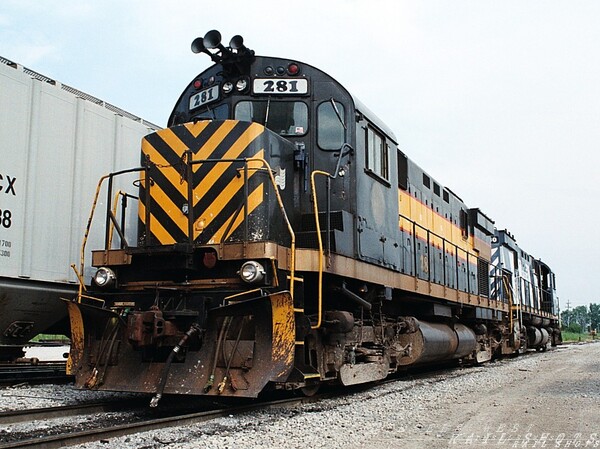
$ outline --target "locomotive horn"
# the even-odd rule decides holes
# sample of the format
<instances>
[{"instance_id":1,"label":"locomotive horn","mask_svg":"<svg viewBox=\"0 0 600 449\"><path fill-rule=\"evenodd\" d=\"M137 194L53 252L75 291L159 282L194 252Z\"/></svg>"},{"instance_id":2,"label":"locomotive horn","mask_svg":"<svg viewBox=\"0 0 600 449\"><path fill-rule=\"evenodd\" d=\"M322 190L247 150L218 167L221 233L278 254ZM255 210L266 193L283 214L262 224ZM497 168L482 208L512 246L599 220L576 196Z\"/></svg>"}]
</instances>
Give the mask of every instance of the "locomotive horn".
<instances>
[{"instance_id":1,"label":"locomotive horn","mask_svg":"<svg viewBox=\"0 0 600 449\"><path fill-rule=\"evenodd\" d=\"M217 30L212 30L208 32L207 32L204 37L203 39L203 43L206 48L210 48L212 49L216 48L220 45L221 41L221 35L219 31Z\"/></svg>"},{"instance_id":2,"label":"locomotive horn","mask_svg":"<svg viewBox=\"0 0 600 449\"><path fill-rule=\"evenodd\" d=\"M243 43L243 37L240 35L236 35L231 38L229 45L232 49L238 50L246 48Z\"/></svg>"},{"instance_id":3,"label":"locomotive horn","mask_svg":"<svg viewBox=\"0 0 600 449\"><path fill-rule=\"evenodd\" d=\"M210 52L204 45L203 38L199 37L195 39L194 40L191 45L191 49L193 53L204 53L210 56L213 61L217 63L220 62L220 58L216 55Z\"/></svg>"},{"instance_id":4,"label":"locomotive horn","mask_svg":"<svg viewBox=\"0 0 600 449\"><path fill-rule=\"evenodd\" d=\"M203 42L203 38L199 37L192 42L191 47L192 52L197 54L198 53L202 52L206 53L208 51L204 46Z\"/></svg>"},{"instance_id":5,"label":"locomotive horn","mask_svg":"<svg viewBox=\"0 0 600 449\"><path fill-rule=\"evenodd\" d=\"M210 30L212 31L207 32L203 40L203 44L205 48L212 49L218 48L221 52L223 56L231 54L229 50L221 44L221 35L219 31L215 30Z\"/></svg>"}]
</instances>

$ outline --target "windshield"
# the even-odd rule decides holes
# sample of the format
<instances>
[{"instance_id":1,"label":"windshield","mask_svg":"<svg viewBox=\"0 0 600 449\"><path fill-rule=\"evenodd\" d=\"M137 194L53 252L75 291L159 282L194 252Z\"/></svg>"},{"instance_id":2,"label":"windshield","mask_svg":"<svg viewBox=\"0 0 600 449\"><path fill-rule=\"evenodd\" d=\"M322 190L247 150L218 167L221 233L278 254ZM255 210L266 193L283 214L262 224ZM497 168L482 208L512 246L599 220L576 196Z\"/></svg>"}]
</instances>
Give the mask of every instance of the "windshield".
<instances>
[{"instance_id":1,"label":"windshield","mask_svg":"<svg viewBox=\"0 0 600 449\"><path fill-rule=\"evenodd\" d=\"M283 136L293 136L304 135L308 130L308 108L305 103L298 101L289 101L285 102L275 101L242 101L236 104L234 118L238 120L249 121L260 123L264 125L269 129Z\"/></svg>"},{"instance_id":2,"label":"windshield","mask_svg":"<svg viewBox=\"0 0 600 449\"><path fill-rule=\"evenodd\" d=\"M213 108L213 107L208 106L204 109L198 113L194 115L192 119L222 120L229 119L229 107L227 104L223 104Z\"/></svg>"}]
</instances>

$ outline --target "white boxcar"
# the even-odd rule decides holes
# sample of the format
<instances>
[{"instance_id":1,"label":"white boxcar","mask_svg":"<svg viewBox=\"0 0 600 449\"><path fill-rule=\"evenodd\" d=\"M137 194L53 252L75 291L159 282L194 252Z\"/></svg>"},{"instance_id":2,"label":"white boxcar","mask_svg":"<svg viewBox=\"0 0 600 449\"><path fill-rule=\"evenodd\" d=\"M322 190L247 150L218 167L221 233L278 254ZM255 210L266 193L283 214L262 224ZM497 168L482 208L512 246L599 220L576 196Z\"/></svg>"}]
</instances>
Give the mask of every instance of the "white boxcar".
<instances>
[{"instance_id":1,"label":"white boxcar","mask_svg":"<svg viewBox=\"0 0 600 449\"><path fill-rule=\"evenodd\" d=\"M7 358L20 351L20 347L31 338L42 332L67 330L66 309L59 297L72 296L76 288L77 278L70 265L74 263L79 267L81 244L97 183L101 176L110 172L140 165L140 138L159 127L93 97L0 57L0 358ZM97 226L92 229L87 249L103 247L103 220L96 220ZM127 236L135 240L136 229L129 229ZM92 273L85 271L84 279L89 280ZM133 175L127 182L133 182L137 176ZM135 217L136 209L128 213ZM99 201L106 201L103 193Z\"/></svg>"}]
</instances>

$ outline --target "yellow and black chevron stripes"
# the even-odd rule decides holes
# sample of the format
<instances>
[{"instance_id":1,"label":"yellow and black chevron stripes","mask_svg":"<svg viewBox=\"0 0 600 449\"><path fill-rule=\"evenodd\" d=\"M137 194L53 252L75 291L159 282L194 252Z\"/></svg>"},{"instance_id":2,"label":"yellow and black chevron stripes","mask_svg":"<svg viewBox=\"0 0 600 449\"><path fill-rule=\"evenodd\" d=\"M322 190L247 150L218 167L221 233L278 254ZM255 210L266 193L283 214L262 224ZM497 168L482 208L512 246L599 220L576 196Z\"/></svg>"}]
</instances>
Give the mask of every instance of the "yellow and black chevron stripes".
<instances>
[{"instance_id":1,"label":"yellow and black chevron stripes","mask_svg":"<svg viewBox=\"0 0 600 449\"><path fill-rule=\"evenodd\" d=\"M203 208L201 213L195 221L194 229L195 235L195 239L206 230L210 230L205 234L213 236L209 240L203 239L205 243L219 243L231 220L235 220L234 224L230 229L229 234L236 230L243 218L243 213L241 209L243 197L240 197L243 189L244 178L240 168L239 176L235 176L214 199L211 197L212 202L205 208ZM249 194L248 205L248 213L252 212L256 207L262 203L263 195L263 184L261 183ZM215 219L229 206L233 206L237 204L236 210L231 212L223 222L219 222L220 227L212 226ZM251 161L248 165L248 178L251 178L262 165L261 163ZM255 157L264 158L264 151L260 150ZM202 188L201 184L198 188L194 189L194 195L197 199L197 192ZM231 200L239 196L239 201L233 201ZM216 166L211 174L215 171L219 171ZM227 163L221 163L220 165L224 165ZM214 233L211 232L216 229Z\"/></svg>"},{"instance_id":2,"label":"yellow and black chevron stripes","mask_svg":"<svg viewBox=\"0 0 600 449\"><path fill-rule=\"evenodd\" d=\"M199 243L218 243L232 234L243 222L245 197L243 163L229 160L264 156L260 137L266 129L259 124L230 120L220 121L203 121L181 125L156 132L145 137L142 142L143 159L149 158L151 165L149 175L152 182L148 183L142 178L140 197L139 216L140 222L151 239L151 243L165 245L188 241L188 184L186 178L186 163L182 157L188 149L192 151L192 161L201 161L192 165L193 228L194 240ZM248 190L247 209L249 214L264 202L264 186L255 175L260 168L260 164L250 161L247 165ZM149 212L149 222L146 224L147 208ZM228 235L224 235L229 228Z\"/></svg>"}]
</instances>

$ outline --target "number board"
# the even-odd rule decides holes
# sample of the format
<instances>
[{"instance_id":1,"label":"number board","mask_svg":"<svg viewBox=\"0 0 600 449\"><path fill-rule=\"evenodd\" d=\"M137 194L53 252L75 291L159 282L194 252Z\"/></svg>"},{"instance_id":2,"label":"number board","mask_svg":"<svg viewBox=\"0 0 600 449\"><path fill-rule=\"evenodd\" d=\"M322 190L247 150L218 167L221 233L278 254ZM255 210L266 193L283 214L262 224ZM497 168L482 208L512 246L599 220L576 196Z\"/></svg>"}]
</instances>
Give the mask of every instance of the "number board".
<instances>
[{"instance_id":1,"label":"number board","mask_svg":"<svg viewBox=\"0 0 600 449\"><path fill-rule=\"evenodd\" d=\"M220 86L216 85L201 91L195 94L190 97L189 105L189 109L191 110L201 106L212 102L218 100L219 92L219 87Z\"/></svg>"},{"instance_id":2,"label":"number board","mask_svg":"<svg viewBox=\"0 0 600 449\"><path fill-rule=\"evenodd\" d=\"M271 78L267 79L263 78L256 78L253 82L253 93L258 94L293 95L302 95L308 93L308 80L304 78L292 79L275 79Z\"/></svg>"}]
</instances>

